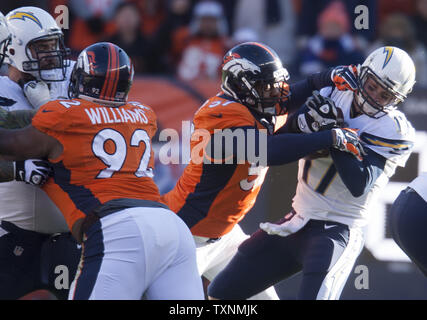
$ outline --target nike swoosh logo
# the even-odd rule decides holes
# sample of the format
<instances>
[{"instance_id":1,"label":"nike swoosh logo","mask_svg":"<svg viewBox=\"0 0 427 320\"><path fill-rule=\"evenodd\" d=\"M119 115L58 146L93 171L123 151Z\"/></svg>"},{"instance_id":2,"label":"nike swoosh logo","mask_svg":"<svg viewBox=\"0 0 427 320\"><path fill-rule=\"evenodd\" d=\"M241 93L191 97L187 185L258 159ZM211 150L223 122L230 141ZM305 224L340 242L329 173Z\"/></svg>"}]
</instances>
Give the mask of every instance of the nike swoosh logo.
<instances>
[{"instance_id":1,"label":"nike swoosh logo","mask_svg":"<svg viewBox=\"0 0 427 320\"><path fill-rule=\"evenodd\" d=\"M335 227L337 226L335 225L327 225L325 224L324 226L325 230L328 229Z\"/></svg>"},{"instance_id":2,"label":"nike swoosh logo","mask_svg":"<svg viewBox=\"0 0 427 320\"><path fill-rule=\"evenodd\" d=\"M210 115L216 118L221 118L224 116L221 114L212 114Z\"/></svg>"},{"instance_id":3,"label":"nike swoosh logo","mask_svg":"<svg viewBox=\"0 0 427 320\"><path fill-rule=\"evenodd\" d=\"M47 110L43 109L42 111L43 113L48 112L53 112L53 110Z\"/></svg>"}]
</instances>

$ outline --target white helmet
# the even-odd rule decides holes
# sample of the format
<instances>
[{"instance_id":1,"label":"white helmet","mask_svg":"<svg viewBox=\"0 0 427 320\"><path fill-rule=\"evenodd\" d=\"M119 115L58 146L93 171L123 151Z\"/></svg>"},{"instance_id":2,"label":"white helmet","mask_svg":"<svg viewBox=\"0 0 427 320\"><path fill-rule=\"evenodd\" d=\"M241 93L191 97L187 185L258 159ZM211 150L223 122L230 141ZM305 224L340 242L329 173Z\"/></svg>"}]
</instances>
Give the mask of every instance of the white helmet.
<instances>
[{"instance_id":1,"label":"white helmet","mask_svg":"<svg viewBox=\"0 0 427 320\"><path fill-rule=\"evenodd\" d=\"M359 68L359 74L358 78L359 84L359 90L356 96L356 100L360 107L362 112L371 117L378 118L386 114L389 110L394 109L397 104L403 101L412 90L415 80L416 71L415 66L410 56L403 50L396 47L387 46L379 48L374 51L370 54ZM365 87L367 79L373 80L390 94L390 101L384 105L379 104L375 99L370 96Z\"/></svg>"},{"instance_id":2,"label":"white helmet","mask_svg":"<svg viewBox=\"0 0 427 320\"><path fill-rule=\"evenodd\" d=\"M8 29L5 16L0 12L0 68L2 65L4 60L7 56L6 51L11 39L10 33Z\"/></svg>"},{"instance_id":3,"label":"white helmet","mask_svg":"<svg viewBox=\"0 0 427 320\"><path fill-rule=\"evenodd\" d=\"M53 18L48 12L36 7L21 7L8 13L6 17L9 29L12 37L10 45L8 49L8 55L10 60L10 64L22 72L30 74L39 80L43 80L48 82L65 80L66 68L70 61L65 59L69 54L70 50L65 47L63 39L63 34ZM51 44L52 48L47 45L40 49L40 40L57 40Z\"/></svg>"}]
</instances>

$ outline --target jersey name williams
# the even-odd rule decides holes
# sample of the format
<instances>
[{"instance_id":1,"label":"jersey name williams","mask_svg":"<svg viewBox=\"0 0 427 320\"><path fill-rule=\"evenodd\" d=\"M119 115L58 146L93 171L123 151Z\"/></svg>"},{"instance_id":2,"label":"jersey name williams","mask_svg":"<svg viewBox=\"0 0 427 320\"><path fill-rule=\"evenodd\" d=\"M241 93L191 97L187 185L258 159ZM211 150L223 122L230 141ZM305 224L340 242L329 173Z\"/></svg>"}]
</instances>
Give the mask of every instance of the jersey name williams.
<instances>
[{"instance_id":1,"label":"jersey name williams","mask_svg":"<svg viewBox=\"0 0 427 320\"><path fill-rule=\"evenodd\" d=\"M133 110L121 108L105 107L96 107L94 108L86 108L84 109L89 119L93 125L100 124L123 123L137 123L146 124L148 123L148 119L143 110L137 107L136 106Z\"/></svg>"}]
</instances>

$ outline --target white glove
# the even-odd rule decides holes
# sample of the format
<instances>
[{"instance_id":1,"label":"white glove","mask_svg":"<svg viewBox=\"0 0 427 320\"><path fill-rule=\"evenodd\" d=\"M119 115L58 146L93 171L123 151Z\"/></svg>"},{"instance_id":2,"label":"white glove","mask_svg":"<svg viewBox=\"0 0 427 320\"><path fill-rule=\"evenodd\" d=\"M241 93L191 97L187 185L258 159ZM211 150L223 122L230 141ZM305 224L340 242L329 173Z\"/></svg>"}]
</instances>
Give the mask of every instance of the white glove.
<instances>
[{"instance_id":1,"label":"white glove","mask_svg":"<svg viewBox=\"0 0 427 320\"><path fill-rule=\"evenodd\" d=\"M14 162L15 170L15 181L22 181L28 184L39 186L43 185L51 174L52 170L50 165L48 161L37 159L30 159L23 161L18 161Z\"/></svg>"},{"instance_id":2,"label":"white glove","mask_svg":"<svg viewBox=\"0 0 427 320\"><path fill-rule=\"evenodd\" d=\"M47 84L45 82L41 81L32 80L24 84L23 89L24 94L32 106L36 109L40 108L43 105L51 100L49 88Z\"/></svg>"},{"instance_id":3,"label":"white glove","mask_svg":"<svg viewBox=\"0 0 427 320\"><path fill-rule=\"evenodd\" d=\"M270 235L276 235L280 236L285 237L296 232L305 226L305 224L310 220L300 215L296 214L289 220L287 220L281 224L277 224L266 222L259 225L262 230L266 232Z\"/></svg>"}]
</instances>

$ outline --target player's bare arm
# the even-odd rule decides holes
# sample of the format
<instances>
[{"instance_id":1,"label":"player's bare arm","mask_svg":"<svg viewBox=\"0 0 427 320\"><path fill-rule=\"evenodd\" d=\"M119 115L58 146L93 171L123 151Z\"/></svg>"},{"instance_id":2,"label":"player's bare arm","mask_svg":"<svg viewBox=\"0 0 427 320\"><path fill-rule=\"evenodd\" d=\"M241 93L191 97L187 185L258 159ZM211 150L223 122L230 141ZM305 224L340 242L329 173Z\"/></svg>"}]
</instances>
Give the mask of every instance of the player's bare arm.
<instances>
[{"instance_id":1,"label":"player's bare arm","mask_svg":"<svg viewBox=\"0 0 427 320\"><path fill-rule=\"evenodd\" d=\"M62 152L62 145L54 138L46 134L41 132L32 126L31 125L22 129L8 130L4 129L0 129L0 154L2 160L16 161L34 158L49 159L53 159L59 156Z\"/></svg>"},{"instance_id":2,"label":"player's bare arm","mask_svg":"<svg viewBox=\"0 0 427 320\"><path fill-rule=\"evenodd\" d=\"M37 110L28 110L8 111L4 109L0 108L0 128L11 129L23 128L31 124L31 120L35 114ZM0 182L7 182L15 180L16 176L16 164L11 161L5 161L1 160L0 163Z\"/></svg>"},{"instance_id":3,"label":"player's bare arm","mask_svg":"<svg viewBox=\"0 0 427 320\"><path fill-rule=\"evenodd\" d=\"M14 163L11 161L0 161L0 182L4 182L13 181L15 177L14 170Z\"/></svg>"}]
</instances>

